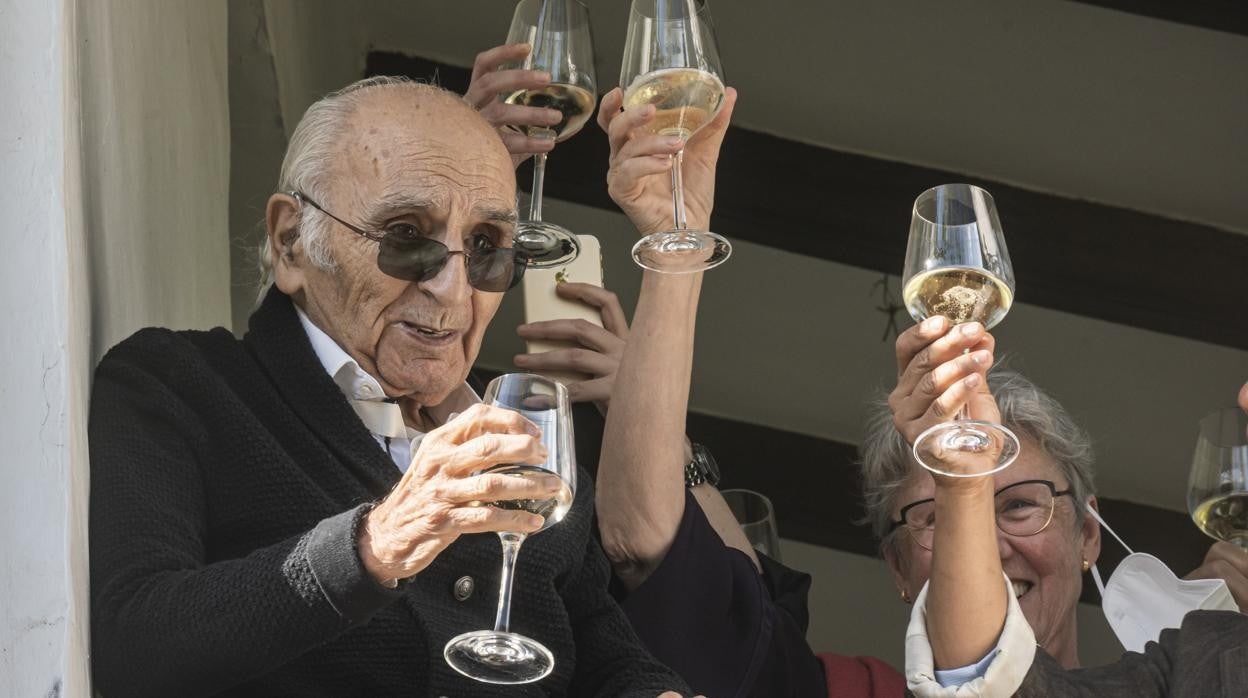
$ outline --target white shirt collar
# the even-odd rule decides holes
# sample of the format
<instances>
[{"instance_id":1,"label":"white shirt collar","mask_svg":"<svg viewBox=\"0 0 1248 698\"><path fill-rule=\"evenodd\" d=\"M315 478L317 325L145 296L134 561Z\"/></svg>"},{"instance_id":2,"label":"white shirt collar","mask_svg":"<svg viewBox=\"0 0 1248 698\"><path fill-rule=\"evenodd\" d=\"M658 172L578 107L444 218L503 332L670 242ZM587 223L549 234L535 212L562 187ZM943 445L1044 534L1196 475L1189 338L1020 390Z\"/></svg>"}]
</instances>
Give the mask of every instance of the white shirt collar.
<instances>
[{"instance_id":1,"label":"white shirt collar","mask_svg":"<svg viewBox=\"0 0 1248 698\"><path fill-rule=\"evenodd\" d=\"M309 339L315 354L327 373L349 400L383 400L386 396L379 382L360 367L358 363L333 339L313 323L299 306L295 305L297 316ZM455 415L482 401L472 388L465 382L456 389L439 405L425 407L425 411L439 426Z\"/></svg>"}]
</instances>

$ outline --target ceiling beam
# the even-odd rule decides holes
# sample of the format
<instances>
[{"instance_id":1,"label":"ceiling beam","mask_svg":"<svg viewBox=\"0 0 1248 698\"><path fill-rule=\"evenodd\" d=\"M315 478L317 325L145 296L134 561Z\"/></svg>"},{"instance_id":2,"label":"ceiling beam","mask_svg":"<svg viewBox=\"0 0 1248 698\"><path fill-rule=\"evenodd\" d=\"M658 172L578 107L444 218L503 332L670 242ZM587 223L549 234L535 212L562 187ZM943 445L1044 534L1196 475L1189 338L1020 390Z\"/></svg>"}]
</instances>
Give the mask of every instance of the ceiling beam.
<instances>
[{"instance_id":1,"label":"ceiling beam","mask_svg":"<svg viewBox=\"0 0 1248 698\"><path fill-rule=\"evenodd\" d=\"M1171 22L1240 35L1248 36L1248 3L1238 0L1071 0L1080 3Z\"/></svg>"},{"instance_id":2,"label":"ceiling beam","mask_svg":"<svg viewBox=\"0 0 1248 698\"><path fill-rule=\"evenodd\" d=\"M1208 226L1032 190L948 171L843 152L732 126L721 156L712 229L729 237L893 275L901 273L912 201L923 190L942 183L962 181L988 188L997 200L1017 278L1017 299L1029 304L1230 347L1248 349L1248 322L1244 322L1244 299L1248 298L1248 236ZM618 211L605 192L608 148L604 133L592 125L557 148L546 176L546 192L559 200ZM367 75L404 75L425 80L435 79L448 89L465 91L471 73L465 68L396 53L370 52L367 58Z\"/></svg>"}]
</instances>

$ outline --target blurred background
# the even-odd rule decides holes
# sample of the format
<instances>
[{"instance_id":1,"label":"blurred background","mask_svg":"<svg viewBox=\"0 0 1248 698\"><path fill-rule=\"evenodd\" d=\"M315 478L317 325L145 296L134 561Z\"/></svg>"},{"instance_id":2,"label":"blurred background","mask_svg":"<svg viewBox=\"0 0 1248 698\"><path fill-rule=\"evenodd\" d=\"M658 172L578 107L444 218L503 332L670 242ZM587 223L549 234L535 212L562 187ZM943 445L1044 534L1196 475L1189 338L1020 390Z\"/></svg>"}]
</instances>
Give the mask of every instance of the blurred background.
<instances>
[{"instance_id":1,"label":"blurred background","mask_svg":"<svg viewBox=\"0 0 1248 698\"><path fill-rule=\"evenodd\" d=\"M1134 549L1158 554L1181 574L1196 566L1210 543L1187 518L1186 481L1200 415L1231 404L1248 368L1248 8L1227 0L1151 3L1050 0L710 1L728 83L741 92L733 129L725 143L713 229L733 240L734 257L706 277L697 337L689 433L719 457L726 487L756 488L774 501L786 564L814 574L810 639L816 650L878 655L900 667L908 607L899 601L868 530L852 523L859 513L855 462L863 404L895 381L894 334L912 324L900 303L900 280L911 201L929 186L958 180L979 184L995 194L1016 271L1018 303L995 333L999 353L1062 402L1094 438L1102 513ZM142 326L245 328L257 290L256 247L288 135L313 100L368 74L405 74L463 91L475 54L504 41L514 4L506 0L289 0L54 2L3 0L0 4L0 76L11 99L0 115L0 210L17 212L1 238L0 315L15 329L0 340L12 359L0 396L14 419L0 421L0 444L13 457L0 468L0 548L13 551L0 574L0 591L16 603L0 605L0 676L37 678L10 678L10 696L47 691L51 681L70 695L85 686L85 404L91 368L107 348ZM627 254L636 234L605 196L606 144L593 123L550 155L545 217L602 240L606 284L631 308L641 275ZM616 85L628 9L625 0L590 0L600 91ZM510 369L523 307L518 292L509 296L486 338L479 365L495 372ZM1080 622L1083 660L1093 665L1120 653L1088 582ZM1123 554L1106 538L1103 573ZM42 395L48 411L30 409L30 395Z\"/></svg>"}]
</instances>

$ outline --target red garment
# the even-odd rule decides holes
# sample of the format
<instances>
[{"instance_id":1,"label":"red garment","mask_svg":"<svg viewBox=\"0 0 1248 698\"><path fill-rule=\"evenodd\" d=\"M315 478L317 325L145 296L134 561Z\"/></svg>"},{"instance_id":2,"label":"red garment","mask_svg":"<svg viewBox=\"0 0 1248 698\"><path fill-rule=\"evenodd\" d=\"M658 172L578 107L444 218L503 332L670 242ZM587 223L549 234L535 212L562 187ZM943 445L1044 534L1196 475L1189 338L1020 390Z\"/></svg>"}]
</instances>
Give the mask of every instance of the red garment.
<instances>
[{"instance_id":1,"label":"red garment","mask_svg":"<svg viewBox=\"0 0 1248 698\"><path fill-rule=\"evenodd\" d=\"M819 653L818 656L823 664L827 685L827 698L891 698L905 695L906 687L903 675L882 660L871 657L852 657L830 653Z\"/></svg>"}]
</instances>

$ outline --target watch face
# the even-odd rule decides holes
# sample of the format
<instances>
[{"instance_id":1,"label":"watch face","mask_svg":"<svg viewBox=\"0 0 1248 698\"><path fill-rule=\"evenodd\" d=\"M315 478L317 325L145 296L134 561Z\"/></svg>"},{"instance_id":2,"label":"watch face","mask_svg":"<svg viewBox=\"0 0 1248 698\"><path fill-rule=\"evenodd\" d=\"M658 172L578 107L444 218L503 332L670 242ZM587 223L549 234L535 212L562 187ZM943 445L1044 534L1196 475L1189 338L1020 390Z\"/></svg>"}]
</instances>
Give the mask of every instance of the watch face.
<instances>
[{"instance_id":1,"label":"watch face","mask_svg":"<svg viewBox=\"0 0 1248 698\"><path fill-rule=\"evenodd\" d=\"M721 475L716 461L708 449L700 444L695 444L693 448L694 456L694 462L704 475L705 479L713 485L718 485Z\"/></svg>"}]
</instances>

